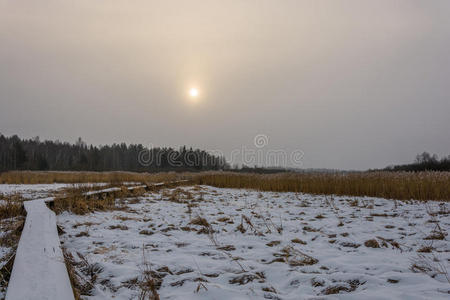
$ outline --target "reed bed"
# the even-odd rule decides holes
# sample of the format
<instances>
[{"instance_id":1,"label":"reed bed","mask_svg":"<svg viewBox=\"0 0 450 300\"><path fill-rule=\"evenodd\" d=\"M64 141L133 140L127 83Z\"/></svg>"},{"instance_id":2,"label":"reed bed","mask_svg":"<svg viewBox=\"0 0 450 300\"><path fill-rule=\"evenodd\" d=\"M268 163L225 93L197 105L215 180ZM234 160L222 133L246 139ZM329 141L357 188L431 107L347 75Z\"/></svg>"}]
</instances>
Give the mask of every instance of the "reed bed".
<instances>
[{"instance_id":1,"label":"reed bed","mask_svg":"<svg viewBox=\"0 0 450 300\"><path fill-rule=\"evenodd\" d=\"M89 199L80 193L82 192L77 192L62 198L55 199L52 209L58 214L64 211L68 211L80 215L96 211L113 210L116 206L115 197L111 196L106 197L98 199Z\"/></svg>"},{"instance_id":2,"label":"reed bed","mask_svg":"<svg viewBox=\"0 0 450 300\"><path fill-rule=\"evenodd\" d=\"M283 192L298 192L316 194L359 196L370 196L390 199L407 200L441 200L446 201L450 200L450 172L357 172L323 173L283 173L267 175L225 172L205 172L196 176L196 183L224 188L246 188L264 191Z\"/></svg>"},{"instance_id":3,"label":"reed bed","mask_svg":"<svg viewBox=\"0 0 450 300\"><path fill-rule=\"evenodd\" d=\"M7 184L40 184L63 183L95 183L102 182L111 183L134 182L156 182L177 180L183 176L174 172L150 173L120 172L58 172L50 171L46 172L40 171L10 171L0 174L0 183Z\"/></svg>"},{"instance_id":4,"label":"reed bed","mask_svg":"<svg viewBox=\"0 0 450 300\"><path fill-rule=\"evenodd\" d=\"M135 198L141 196L146 193L146 190L142 188L130 190L125 186L121 186L121 190L108 194L103 194L88 196L84 194L91 189L84 186L78 186L80 187L67 188L60 192L56 197L53 203L52 208L56 213L60 213L64 211L69 211L75 214L83 215L84 214L96 211L102 211L120 209L124 208L120 200L127 198Z\"/></svg>"},{"instance_id":5,"label":"reed bed","mask_svg":"<svg viewBox=\"0 0 450 300\"><path fill-rule=\"evenodd\" d=\"M418 200L441 200L446 201L450 200L450 172L436 172L432 171L418 172L346 172L324 173L295 173L259 174L228 172L177 173L173 172L157 173L109 172L45 172L23 171L12 171L0 174L0 183L17 184L57 183L89 183L102 182L114 184L120 184L124 182L140 182L145 183L173 181L183 179L188 179L194 183L226 188L246 188L264 191L283 192L298 192L316 194L359 196L370 196L390 199L407 200L413 199Z\"/></svg>"},{"instance_id":6,"label":"reed bed","mask_svg":"<svg viewBox=\"0 0 450 300\"><path fill-rule=\"evenodd\" d=\"M19 216L23 216L25 215L25 211L23 207L23 198L18 194L6 195L0 194L0 222L4 219L13 218Z\"/></svg>"}]
</instances>

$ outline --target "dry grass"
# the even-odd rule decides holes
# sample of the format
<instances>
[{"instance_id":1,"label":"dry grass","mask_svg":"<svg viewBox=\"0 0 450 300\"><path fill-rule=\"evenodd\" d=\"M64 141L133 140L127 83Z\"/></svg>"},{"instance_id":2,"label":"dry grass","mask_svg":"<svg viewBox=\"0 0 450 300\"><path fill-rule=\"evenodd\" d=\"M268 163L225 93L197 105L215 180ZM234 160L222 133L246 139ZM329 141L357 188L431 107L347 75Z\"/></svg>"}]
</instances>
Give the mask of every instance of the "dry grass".
<instances>
[{"instance_id":1,"label":"dry grass","mask_svg":"<svg viewBox=\"0 0 450 300\"><path fill-rule=\"evenodd\" d=\"M0 291L4 294L6 293L6 289L8 285L10 278L12 270L15 257L15 254L10 254L6 260L5 258L4 264L2 268L0 268ZM1 298L2 300L5 298Z\"/></svg>"},{"instance_id":2,"label":"dry grass","mask_svg":"<svg viewBox=\"0 0 450 300\"><path fill-rule=\"evenodd\" d=\"M0 291L4 292L8 284L12 270L16 250L24 224L24 217L16 217L14 218L9 218L0 220L0 232L2 232L0 239L0 247L5 251L0 259L0 264L3 265L0 269Z\"/></svg>"},{"instance_id":3,"label":"dry grass","mask_svg":"<svg viewBox=\"0 0 450 300\"><path fill-rule=\"evenodd\" d=\"M202 216L197 216L197 217L191 220L190 224L203 226L205 227L209 227L210 225L206 219L201 217Z\"/></svg>"},{"instance_id":4,"label":"dry grass","mask_svg":"<svg viewBox=\"0 0 450 300\"><path fill-rule=\"evenodd\" d=\"M427 274L433 278L434 278L438 275L442 275L446 279L448 283L450 283L450 279L448 271L443 263L439 259L439 258L434 255L430 256L427 256L423 254L419 254L417 257L412 259L410 269L413 272L418 273L422 273Z\"/></svg>"},{"instance_id":5,"label":"dry grass","mask_svg":"<svg viewBox=\"0 0 450 300\"><path fill-rule=\"evenodd\" d=\"M114 197L110 196L100 199L96 199L92 198L90 199L86 197L81 194L73 194L66 197L55 199L53 209L56 213L60 213L64 211L69 211L75 214L81 215L95 211L101 211L110 210L116 208L116 202Z\"/></svg>"},{"instance_id":6,"label":"dry grass","mask_svg":"<svg viewBox=\"0 0 450 300\"><path fill-rule=\"evenodd\" d=\"M123 185L109 184L111 185L98 187L89 187L81 185L64 189L56 193L55 198L51 207L56 213L60 213L64 211L69 211L75 214L79 214L81 215L95 211L118 210L126 210L129 203L136 203L140 201L138 197L147 193L147 189L143 188L128 189L128 187ZM111 186L120 187L120 190L114 191L107 191L95 194L86 195L85 192L99 190L111 187ZM153 190L159 189L165 187L178 185L183 183L170 183L160 186L151 187L151 183L150 182L146 185ZM177 189L169 196L172 198L177 199L179 189ZM119 216L116 218L124 218Z\"/></svg>"},{"instance_id":7,"label":"dry grass","mask_svg":"<svg viewBox=\"0 0 450 300\"><path fill-rule=\"evenodd\" d=\"M138 286L140 291L138 298L140 300L160 300L159 295L157 291L163 282L162 277L159 273L152 270L151 265L148 261L146 257L145 251L143 249L143 262L141 268L141 275L138 282Z\"/></svg>"},{"instance_id":8,"label":"dry grass","mask_svg":"<svg viewBox=\"0 0 450 300\"><path fill-rule=\"evenodd\" d=\"M26 213L22 203L24 199L18 194L14 194L12 195L0 195L0 232L2 233L0 236L0 248L3 248L4 253L0 258L0 264L4 266L0 270L0 291L5 292L5 289L8 284L12 269L15 253L23 228Z\"/></svg>"},{"instance_id":9,"label":"dry grass","mask_svg":"<svg viewBox=\"0 0 450 300\"><path fill-rule=\"evenodd\" d=\"M77 253L78 259L75 258L68 250L63 247L62 249L66 266L74 295L75 300L82 299L86 298L82 296L92 296L95 285L99 278L99 274L103 272L103 268L98 263L90 264L86 258L79 253Z\"/></svg>"},{"instance_id":10,"label":"dry grass","mask_svg":"<svg viewBox=\"0 0 450 300\"><path fill-rule=\"evenodd\" d=\"M377 240L376 239L373 239L365 241L364 245L367 247L374 248L380 248L380 246Z\"/></svg>"},{"instance_id":11,"label":"dry grass","mask_svg":"<svg viewBox=\"0 0 450 300\"><path fill-rule=\"evenodd\" d=\"M76 300L82 299L80 297L80 290L82 289L82 285L78 276L77 277L76 268L75 270L76 263L71 253L69 252L64 248L62 248L65 263L68 273L71 284L72 289L74 296Z\"/></svg>"},{"instance_id":12,"label":"dry grass","mask_svg":"<svg viewBox=\"0 0 450 300\"><path fill-rule=\"evenodd\" d=\"M374 172L322 173L283 173L266 175L262 174L253 174L226 172L178 173L171 172L163 173L101 172L48 172L12 171L0 174L0 183L19 184L52 183L56 182L63 183L77 183L98 182L119 183L128 181L148 183L173 181L183 179L192 179L194 183L226 188L246 188L264 191L283 192L297 192L317 194L360 196L372 196L390 199L407 200L413 199L418 200L450 200L450 172Z\"/></svg>"},{"instance_id":13,"label":"dry grass","mask_svg":"<svg viewBox=\"0 0 450 300\"><path fill-rule=\"evenodd\" d=\"M24 218L17 218L15 219L11 219L3 222L0 226L1 229L4 234L1 236L0 241L0 247L4 247L11 248L14 250L17 245L21 235L23 229L24 223Z\"/></svg>"},{"instance_id":14,"label":"dry grass","mask_svg":"<svg viewBox=\"0 0 450 300\"><path fill-rule=\"evenodd\" d=\"M8 171L0 174L0 183L5 184L39 184L62 183L87 183L106 182L110 183L133 182L154 182L171 181L185 178L188 174L184 175L180 173L169 172L159 173L145 173L123 172L55 172L51 171L47 172L39 171Z\"/></svg>"},{"instance_id":15,"label":"dry grass","mask_svg":"<svg viewBox=\"0 0 450 300\"><path fill-rule=\"evenodd\" d=\"M391 199L408 200L412 199L419 200L450 200L450 172L363 172L341 173L310 173L306 174L292 173L284 173L267 175L234 173L230 172L205 172L198 174L195 178L196 183L223 188L246 188L264 191L281 192L298 192L314 194L325 194L359 196L370 196Z\"/></svg>"},{"instance_id":16,"label":"dry grass","mask_svg":"<svg viewBox=\"0 0 450 300\"><path fill-rule=\"evenodd\" d=\"M23 205L23 200L21 196L17 194L12 195L0 197L0 200L5 201L2 203L0 203L0 219L13 218L19 216L23 216L25 215L25 211Z\"/></svg>"},{"instance_id":17,"label":"dry grass","mask_svg":"<svg viewBox=\"0 0 450 300\"><path fill-rule=\"evenodd\" d=\"M280 253L274 253L273 255L278 258L271 262L283 262L287 263L291 266L300 266L313 265L319 262L318 261L318 260L298 250L291 246L287 246L282 249Z\"/></svg>"},{"instance_id":18,"label":"dry grass","mask_svg":"<svg viewBox=\"0 0 450 300\"><path fill-rule=\"evenodd\" d=\"M135 197L146 192L141 190L137 190L129 191L126 187L122 187L121 191L105 194L101 194L93 196L85 196L84 194L87 190L87 188L82 186L80 187L75 187L66 189L56 197L52 207L55 212L60 213L64 211L69 211L75 214L80 214L80 215L96 211L101 211L117 209L121 208L120 202L115 198Z\"/></svg>"},{"instance_id":19,"label":"dry grass","mask_svg":"<svg viewBox=\"0 0 450 300\"><path fill-rule=\"evenodd\" d=\"M353 280L348 280L332 286L327 287L327 288L322 291L322 294L326 295L339 294L342 292L350 293L357 289L359 286L364 284L366 282L361 282L357 279Z\"/></svg>"}]
</instances>

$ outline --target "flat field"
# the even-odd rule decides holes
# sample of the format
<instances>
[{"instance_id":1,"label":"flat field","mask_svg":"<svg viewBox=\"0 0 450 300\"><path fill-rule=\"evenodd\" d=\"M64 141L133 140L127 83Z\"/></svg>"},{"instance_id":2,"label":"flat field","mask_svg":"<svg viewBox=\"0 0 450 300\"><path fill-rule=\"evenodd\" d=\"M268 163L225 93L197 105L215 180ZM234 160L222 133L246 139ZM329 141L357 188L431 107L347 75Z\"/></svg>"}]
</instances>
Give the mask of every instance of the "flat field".
<instances>
[{"instance_id":1,"label":"flat field","mask_svg":"<svg viewBox=\"0 0 450 300\"><path fill-rule=\"evenodd\" d=\"M217 188L206 186L186 186L173 189L165 189L133 198L117 199L117 208L112 211L95 212L83 215L64 212L58 215L58 223L65 232L60 237L72 267L72 274L84 299L133 299L158 295L162 299L399 299L448 299L450 288L448 273L450 266L450 244L447 233L450 229L449 202L398 201L366 197L325 196L285 192L260 192L251 190Z\"/></svg>"}]
</instances>

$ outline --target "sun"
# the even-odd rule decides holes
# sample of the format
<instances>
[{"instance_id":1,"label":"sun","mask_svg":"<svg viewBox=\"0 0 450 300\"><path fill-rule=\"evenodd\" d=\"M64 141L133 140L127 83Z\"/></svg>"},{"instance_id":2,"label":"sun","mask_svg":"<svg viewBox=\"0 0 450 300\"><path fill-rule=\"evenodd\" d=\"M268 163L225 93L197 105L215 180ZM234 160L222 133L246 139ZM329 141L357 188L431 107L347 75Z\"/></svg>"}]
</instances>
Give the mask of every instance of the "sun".
<instances>
[{"instance_id":1,"label":"sun","mask_svg":"<svg viewBox=\"0 0 450 300\"><path fill-rule=\"evenodd\" d=\"M198 89L193 87L189 90L189 94L191 98L195 98L198 97L199 93Z\"/></svg>"}]
</instances>

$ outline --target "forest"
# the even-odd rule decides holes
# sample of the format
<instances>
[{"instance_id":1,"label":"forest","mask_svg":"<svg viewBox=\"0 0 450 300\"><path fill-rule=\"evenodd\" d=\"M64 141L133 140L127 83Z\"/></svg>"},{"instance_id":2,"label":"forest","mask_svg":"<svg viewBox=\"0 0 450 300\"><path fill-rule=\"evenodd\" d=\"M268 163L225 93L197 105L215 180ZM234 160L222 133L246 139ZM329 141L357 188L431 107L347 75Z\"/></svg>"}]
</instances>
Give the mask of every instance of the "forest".
<instances>
[{"instance_id":1,"label":"forest","mask_svg":"<svg viewBox=\"0 0 450 300\"><path fill-rule=\"evenodd\" d=\"M442 157L441 159L435 154L432 155L427 152L422 153L417 155L415 161L409 164L389 166L383 170L388 171L410 171L414 172L423 171L450 171L450 155L446 157Z\"/></svg>"},{"instance_id":2,"label":"forest","mask_svg":"<svg viewBox=\"0 0 450 300\"><path fill-rule=\"evenodd\" d=\"M80 137L75 144L50 140L41 141L39 137L31 139L21 139L16 135L9 137L0 134L0 171L19 170L79 171L132 171L136 172L185 171L223 170L229 167L224 157L215 156L203 150L188 148L184 146L177 150L169 147L148 149L141 144L128 144L124 143L100 146L87 145Z\"/></svg>"}]
</instances>

